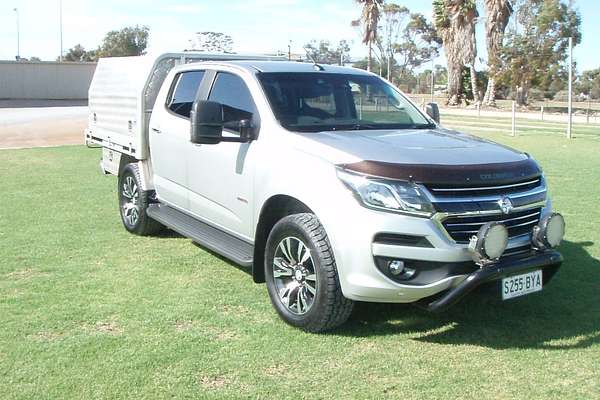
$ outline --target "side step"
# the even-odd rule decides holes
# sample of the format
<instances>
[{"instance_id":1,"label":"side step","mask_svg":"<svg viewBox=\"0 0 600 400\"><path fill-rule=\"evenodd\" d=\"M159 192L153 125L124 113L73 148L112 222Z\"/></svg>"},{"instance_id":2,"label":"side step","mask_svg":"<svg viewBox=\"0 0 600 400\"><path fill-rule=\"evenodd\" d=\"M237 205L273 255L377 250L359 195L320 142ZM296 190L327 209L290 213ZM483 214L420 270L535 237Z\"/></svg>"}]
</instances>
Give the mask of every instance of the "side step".
<instances>
[{"instance_id":1,"label":"side step","mask_svg":"<svg viewBox=\"0 0 600 400\"><path fill-rule=\"evenodd\" d=\"M173 208L163 204L151 204L147 210L147 214L153 219L161 223L171 229L191 239L201 245L229 259L239 265L247 267L252 266L253 262L253 258L254 246L219 229L207 224Z\"/></svg>"}]
</instances>

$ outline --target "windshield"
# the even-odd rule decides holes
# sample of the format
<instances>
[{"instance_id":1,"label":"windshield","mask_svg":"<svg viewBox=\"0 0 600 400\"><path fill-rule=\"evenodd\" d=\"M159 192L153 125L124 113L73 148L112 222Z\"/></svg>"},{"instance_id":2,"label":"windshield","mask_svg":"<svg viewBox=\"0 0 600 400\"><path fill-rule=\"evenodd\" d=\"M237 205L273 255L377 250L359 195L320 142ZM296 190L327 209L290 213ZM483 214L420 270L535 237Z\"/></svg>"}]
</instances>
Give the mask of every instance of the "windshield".
<instances>
[{"instance_id":1,"label":"windshield","mask_svg":"<svg viewBox=\"0 0 600 400\"><path fill-rule=\"evenodd\" d=\"M331 130L386 129L430 128L434 125L415 107L393 87L376 76L316 72L314 73L260 73L259 79L266 93L276 117L282 125L289 130L303 132L315 132Z\"/></svg>"}]
</instances>

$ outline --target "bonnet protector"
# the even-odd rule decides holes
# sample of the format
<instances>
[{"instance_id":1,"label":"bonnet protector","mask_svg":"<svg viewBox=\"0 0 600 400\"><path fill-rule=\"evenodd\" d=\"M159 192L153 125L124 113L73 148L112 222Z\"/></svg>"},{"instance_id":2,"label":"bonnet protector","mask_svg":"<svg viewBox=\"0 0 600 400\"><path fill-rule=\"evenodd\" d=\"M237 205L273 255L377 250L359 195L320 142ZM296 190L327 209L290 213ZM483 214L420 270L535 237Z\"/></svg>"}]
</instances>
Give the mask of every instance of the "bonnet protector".
<instances>
[{"instance_id":1,"label":"bonnet protector","mask_svg":"<svg viewBox=\"0 0 600 400\"><path fill-rule=\"evenodd\" d=\"M367 160L349 164L343 164L338 166L346 170L374 177L402 180L432 185L440 185L460 187L479 186L491 184L497 185L508 184L523 180L536 178L541 175L541 171L534 159L528 158L521 161L503 163L459 165L424 164L414 164L392 163Z\"/></svg>"}]
</instances>

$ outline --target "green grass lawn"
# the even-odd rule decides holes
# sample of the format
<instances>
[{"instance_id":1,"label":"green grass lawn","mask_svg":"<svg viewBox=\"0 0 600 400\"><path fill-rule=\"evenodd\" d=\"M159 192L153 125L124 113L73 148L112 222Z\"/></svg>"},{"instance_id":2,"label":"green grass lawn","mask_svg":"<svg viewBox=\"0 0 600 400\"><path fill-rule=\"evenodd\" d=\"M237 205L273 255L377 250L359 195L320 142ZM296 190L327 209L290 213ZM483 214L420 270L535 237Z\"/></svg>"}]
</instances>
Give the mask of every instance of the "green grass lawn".
<instances>
[{"instance_id":1,"label":"green grass lawn","mask_svg":"<svg viewBox=\"0 0 600 400\"><path fill-rule=\"evenodd\" d=\"M465 119L465 129L530 152L544 166L557 209L566 216L568 235L561 249L567 261L552 283L539 293L506 303L474 295L443 315L431 315L408 305L359 304L347 325L329 334L308 334L285 325L276 315L269 302L265 286L253 284L249 274L173 233L153 238L133 237L122 228L118 215L115 177L102 177L98 171L99 151L78 147L0 151L0 399L187 398L344 398L495 399L600 398L600 145L599 137L581 132L570 142L555 132L533 130L515 138L476 129ZM460 126L460 118L447 119L448 125ZM503 120L485 120L491 128Z\"/></svg>"}]
</instances>

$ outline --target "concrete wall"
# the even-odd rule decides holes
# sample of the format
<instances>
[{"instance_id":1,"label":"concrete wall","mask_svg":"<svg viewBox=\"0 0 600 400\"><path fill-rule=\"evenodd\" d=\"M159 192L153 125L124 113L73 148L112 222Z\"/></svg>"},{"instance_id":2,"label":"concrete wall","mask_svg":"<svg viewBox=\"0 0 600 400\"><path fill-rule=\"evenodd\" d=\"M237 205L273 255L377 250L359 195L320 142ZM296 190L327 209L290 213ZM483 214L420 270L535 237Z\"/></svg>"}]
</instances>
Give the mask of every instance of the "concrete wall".
<instances>
[{"instance_id":1,"label":"concrete wall","mask_svg":"<svg viewBox=\"0 0 600 400\"><path fill-rule=\"evenodd\" d=\"M0 61L0 99L26 99L30 100L43 99L88 99L88 90L97 63L20 62Z\"/></svg>"}]
</instances>

